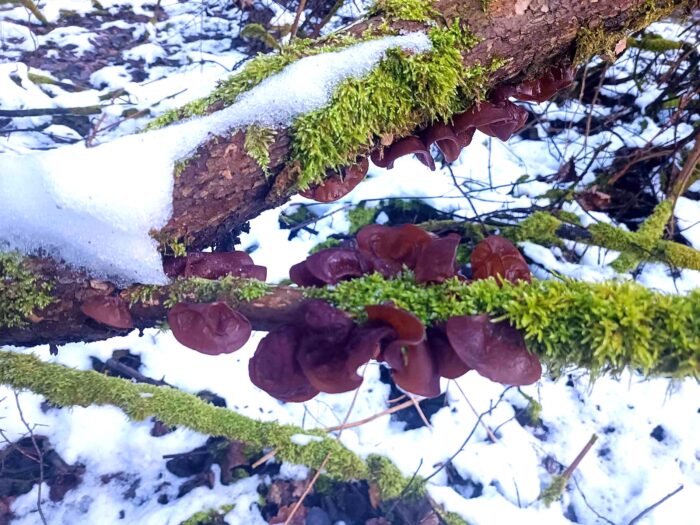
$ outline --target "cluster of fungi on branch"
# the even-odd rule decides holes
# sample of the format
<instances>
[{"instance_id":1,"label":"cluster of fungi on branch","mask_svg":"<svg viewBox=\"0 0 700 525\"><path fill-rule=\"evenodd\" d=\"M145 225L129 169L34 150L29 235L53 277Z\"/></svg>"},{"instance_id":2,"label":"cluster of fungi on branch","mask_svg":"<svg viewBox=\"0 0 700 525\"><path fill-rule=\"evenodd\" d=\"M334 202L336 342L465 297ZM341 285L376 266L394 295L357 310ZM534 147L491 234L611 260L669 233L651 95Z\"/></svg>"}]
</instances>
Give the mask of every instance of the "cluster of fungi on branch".
<instances>
[{"instance_id":1,"label":"cluster of fungi on branch","mask_svg":"<svg viewBox=\"0 0 700 525\"><path fill-rule=\"evenodd\" d=\"M371 152L370 158L377 167L392 169L396 160L403 156L413 154L425 165L434 171L436 167L430 149L433 144L439 149L446 162L451 163L458 159L462 149L470 144L476 130L495 138L506 141L526 124L528 117L528 111L510 101L511 97L528 102L543 103L559 91L571 85L574 78L575 70L569 67L556 67L551 69L538 79L525 81L518 85L500 85L489 94L489 100L478 103L462 113L453 116L451 123L438 121L423 130L417 135L410 135L402 138L386 147L380 147ZM365 177L369 168L367 158L363 157L356 163L346 169L344 174L336 173L321 183L299 193L305 197L321 202L333 202L343 197L355 188Z\"/></svg>"},{"instance_id":2,"label":"cluster of fungi on branch","mask_svg":"<svg viewBox=\"0 0 700 525\"><path fill-rule=\"evenodd\" d=\"M395 382L406 391L431 398L440 394L439 377L454 379L473 369L493 381L514 385L532 384L542 375L539 359L528 351L521 333L505 321L492 322L487 315L457 316L427 327L414 315L391 304L366 305L367 321L359 325L351 316L320 299L308 299L298 308L296 323L279 326L262 339L248 367L252 383L279 400L297 402L309 400L320 392L339 393L357 389L363 380L356 370L373 359L388 364ZM377 272L389 279L409 269L418 283L438 283L454 276L469 281L459 274L455 256L461 237L454 233L441 238L412 225L393 227L370 225L360 230L352 247L323 249L290 268L290 280L302 287L319 287ZM542 103L573 82L574 69L556 66L540 78L515 85L502 85L491 91L488 99L453 117L450 123L439 121L415 135L408 136L372 152L371 159L377 166L391 169L396 159L411 153L432 170L436 167L429 148L434 144L447 162L454 162L471 141L476 130L504 141L524 126L529 113L508 99ZM175 338L183 345L208 355L236 352L248 341L252 328L248 319L223 301L208 303L180 302L168 311L168 321ZM235 251L227 253L196 253L163 259L167 277L217 279L228 275L265 281L267 268L254 264L248 253ZM530 280L529 268L516 247L503 237L491 236L477 245L471 255L473 279L495 278L513 282ZM365 156L355 164L300 194L323 203L338 200L352 190L367 174L369 163ZM119 296L102 296L85 300L81 306L82 313L98 322L121 330L134 327L128 303Z\"/></svg>"},{"instance_id":3,"label":"cluster of fungi on branch","mask_svg":"<svg viewBox=\"0 0 700 525\"><path fill-rule=\"evenodd\" d=\"M276 398L285 401L307 401L319 393L341 393L356 389L363 382L356 370L373 359L389 366L395 383L405 391L427 397L440 395L440 377L454 379L473 369L490 380L513 385L532 384L542 375L539 359L527 350L522 334L505 321L493 323L487 315L459 316L426 327L417 316L390 303L365 306L367 320L360 325L346 313L321 300L309 299L302 304L295 324L286 324L270 332L260 343L248 367L252 383ZM295 284L307 287L332 285L375 272L389 279L409 270L413 272L416 282L425 284L438 283L454 277L460 278L467 287L469 280L459 274L455 256L461 238L456 234L438 237L414 225L395 226L369 225L359 231L354 242L347 247L321 250L290 269L290 277ZM478 279L492 277L512 281L531 281L529 269L521 254L511 242L499 236L491 236L475 246L471 258L473 276Z\"/></svg>"},{"instance_id":4,"label":"cluster of fungi on branch","mask_svg":"<svg viewBox=\"0 0 700 525\"><path fill-rule=\"evenodd\" d=\"M539 379L542 370L538 358L527 350L522 334L506 321L494 322L485 314L456 316L427 327L413 314L390 303L366 306L367 321L359 323L347 313L320 299L306 299L298 307L294 322L277 327L261 340L249 364L249 373L252 383L280 401L305 402L320 393L341 393L357 389L363 381L357 370L372 360L386 363L390 368L395 383L406 391L427 397L440 395L440 377L455 379L472 369L493 381L513 385L531 384ZM411 224L393 227L374 224L361 229L347 247L321 250L291 268L290 277L295 284L305 287L322 287L377 272L389 280L406 271L412 271L416 282L428 285L456 277L468 286L470 281L459 273L455 255L461 238L456 234L439 237ZM183 345L208 355L235 352L248 341L252 328L247 318L223 301L208 303L179 302L168 311L168 320L174 337ZM198 253L164 259L164 267L168 277L217 279L228 275L265 280L266 269L253 263L249 255L243 252ZM511 242L499 236L490 236L476 245L471 255L472 277L476 279L494 278L511 282L530 281L531 275L525 259ZM118 296L83 302L82 313L101 323L118 328L131 328L133 324L127 303Z\"/></svg>"}]
</instances>

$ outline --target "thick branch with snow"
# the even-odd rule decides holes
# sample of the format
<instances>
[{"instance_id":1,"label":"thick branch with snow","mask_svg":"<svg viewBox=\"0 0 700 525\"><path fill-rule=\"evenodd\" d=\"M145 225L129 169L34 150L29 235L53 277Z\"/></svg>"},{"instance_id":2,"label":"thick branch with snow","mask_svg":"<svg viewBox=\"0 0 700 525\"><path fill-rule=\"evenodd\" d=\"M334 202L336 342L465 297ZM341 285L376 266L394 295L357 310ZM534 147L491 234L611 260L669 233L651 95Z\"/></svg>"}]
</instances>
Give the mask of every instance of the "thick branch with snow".
<instances>
[{"instance_id":1,"label":"thick branch with snow","mask_svg":"<svg viewBox=\"0 0 700 525\"><path fill-rule=\"evenodd\" d=\"M474 42L460 48L462 66L469 69L496 63L473 96L504 82L534 76L552 64L587 58L590 53L608 51L609 42L591 40L590 34L624 35L627 30L649 23L672 7L689 6L688 0L610 0L582 3L575 0L491 0L485 13L477 0L437 0L423 15L391 10L380 2L372 17L351 26L335 37L353 39L353 44L328 53L304 52L305 56L240 95L232 105L213 104L204 112L208 115L86 149L82 144L16 158L7 154L0 158L0 247L43 256L26 261L40 282L51 282L53 305L32 313L29 328L2 329L1 343L59 342L107 337L111 332L86 322L78 306L87 298L110 294L134 283L167 284L161 261L161 250L175 243L196 251L215 244L262 211L280 205L296 192L299 173L304 172L308 158L295 158L300 139L293 124L300 116L327 108L338 86L349 79L361 79L372 71L389 50L398 48L408 55L430 54L433 43L428 36L431 29L457 27ZM343 153L348 158L367 155L383 136L414 132L380 119L364 144ZM251 126L276 129L267 147L268 164L263 168L245 144ZM371 110L374 100L357 107L358 115ZM409 124L419 129L430 124L425 114L423 120ZM372 40L356 43L369 36Z\"/></svg>"}]
</instances>

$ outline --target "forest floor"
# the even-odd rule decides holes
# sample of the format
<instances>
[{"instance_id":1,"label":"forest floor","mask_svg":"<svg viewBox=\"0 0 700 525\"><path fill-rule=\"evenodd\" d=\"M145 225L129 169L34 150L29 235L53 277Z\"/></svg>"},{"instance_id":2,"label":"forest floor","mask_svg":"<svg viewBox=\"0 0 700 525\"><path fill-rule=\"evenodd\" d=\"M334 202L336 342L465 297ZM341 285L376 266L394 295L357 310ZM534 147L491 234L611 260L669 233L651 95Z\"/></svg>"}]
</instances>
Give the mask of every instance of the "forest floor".
<instances>
[{"instance_id":1,"label":"forest floor","mask_svg":"<svg viewBox=\"0 0 700 525\"><path fill-rule=\"evenodd\" d=\"M307 497L295 523L364 525L441 523L434 505L459 514L472 525L533 524L696 525L700 485L700 385L693 380L646 379L635 372L592 380L581 370L555 378L545 374L536 385L510 389L472 373L443 384L443 396L419 403L429 427L413 405L342 432L338 440L363 457L373 452L387 456L407 475L431 476L428 499L379 503L366 483L318 484ZM592 187L598 175L619 165L621 151L663 146L694 131L689 123L668 124L672 111L658 103L668 84L624 80L645 63L647 80L682 70L681 48L656 55L629 49L614 66L589 65L599 89L580 87L546 104L529 106L534 116L525 131L505 144L479 134L452 166L443 164L433 173L415 159L404 157L389 171L371 166L368 179L337 204L315 204L300 197L251 221L239 247L268 269L268 282L288 279L288 269L331 235L344 235L363 217L382 223L419 222L433 218L511 215L549 205L566 190L588 188L561 205L587 225L601 220L634 228L661 198L660 165L641 165L607 193ZM19 154L81 142L96 144L142 129L152 117L208 93L263 45L239 37L240 28L252 20L278 26L291 23L295 13L276 2L164 1L102 1L98 11L89 0L54 0L41 9L52 25L45 28L22 7L0 8L0 154ZM313 473L303 466L268 461L259 467L231 465L232 444L182 428L170 429L155 421L130 422L120 410L109 407L59 409L46 404L40 396L0 387L1 455L20 474L0 476L0 523L27 524L46 523L181 524L201 511L213 511L200 523L231 524L281 523ZM283 404L254 387L248 379L248 361L264 333L257 333L234 355L206 356L181 346L169 332L150 330L91 344L68 344L51 356L48 347L12 349L68 366L171 385L253 418L320 429L369 417L406 400L380 365L369 365L359 394L320 395L305 404ZM568 276L580 280L631 279L664 293L684 293L700 285L700 273L649 263L622 275L609 266L619 254L571 242L563 249L522 242L520 247L537 278ZM700 182L677 201L675 240L700 249ZM599 439L575 471L561 498L547 508L537 497L569 465L594 433ZM659 22L649 30L698 50L697 23ZM45 473L31 457L31 433L44 453ZM358 6L349 2L338 14L352 18Z\"/></svg>"}]
</instances>

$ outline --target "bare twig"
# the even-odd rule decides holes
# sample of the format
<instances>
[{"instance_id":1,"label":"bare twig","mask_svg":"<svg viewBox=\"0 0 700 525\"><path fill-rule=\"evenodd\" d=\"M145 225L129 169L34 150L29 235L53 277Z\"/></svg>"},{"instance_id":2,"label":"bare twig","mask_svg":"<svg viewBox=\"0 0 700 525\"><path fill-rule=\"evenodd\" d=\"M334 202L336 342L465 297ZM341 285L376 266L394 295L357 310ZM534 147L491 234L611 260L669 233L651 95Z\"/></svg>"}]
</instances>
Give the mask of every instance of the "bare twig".
<instances>
[{"instance_id":1,"label":"bare twig","mask_svg":"<svg viewBox=\"0 0 700 525\"><path fill-rule=\"evenodd\" d=\"M410 399L415 408L419 415L419 416L428 429L432 431L433 429L432 425L431 425L423 411L418 401L413 396L409 396Z\"/></svg>"},{"instance_id":2,"label":"bare twig","mask_svg":"<svg viewBox=\"0 0 700 525\"><path fill-rule=\"evenodd\" d=\"M413 401L411 399L368 417L354 422L332 427L328 427L324 429L327 432L331 432L348 428L352 428L360 426L372 421L380 417L394 413L409 407L413 405Z\"/></svg>"},{"instance_id":3,"label":"bare twig","mask_svg":"<svg viewBox=\"0 0 700 525\"><path fill-rule=\"evenodd\" d=\"M290 513L284 523L284 525L288 525L291 523L294 516L303 502L305 498L311 490L320 475L322 471L325 467L331 455L330 451L326 456L314 475L310 481L307 485L298 501L294 505Z\"/></svg>"},{"instance_id":4,"label":"bare twig","mask_svg":"<svg viewBox=\"0 0 700 525\"><path fill-rule=\"evenodd\" d=\"M47 525L47 521L44 515L41 502L41 495L42 485L44 481L44 467L43 460L44 462L43 454L40 449L37 442L32 429L25 419L19 400L19 395L15 390L14 395L17 408L20 419L29 433L33 445L37 455L37 459L39 463L39 468L40 476L37 484L38 488L37 493L37 510L43 524Z\"/></svg>"},{"instance_id":5,"label":"bare twig","mask_svg":"<svg viewBox=\"0 0 700 525\"><path fill-rule=\"evenodd\" d=\"M466 394L458 383L457 381L453 381L453 382L461 393L469 407L478 419L479 415L475 408L467 397ZM497 443L497 439L490 427L486 424L483 420L479 419L480 423L493 443Z\"/></svg>"},{"instance_id":6,"label":"bare twig","mask_svg":"<svg viewBox=\"0 0 700 525\"><path fill-rule=\"evenodd\" d=\"M302 14L306 5L306 0L300 0L292 26L290 30L290 42L295 38L301 17Z\"/></svg>"},{"instance_id":7,"label":"bare twig","mask_svg":"<svg viewBox=\"0 0 700 525\"><path fill-rule=\"evenodd\" d=\"M666 501L684 489L684 485L681 484L678 488L668 494L655 503L645 509L629 522L628 525L634 525L638 523L641 519L643 517L647 514Z\"/></svg>"}]
</instances>

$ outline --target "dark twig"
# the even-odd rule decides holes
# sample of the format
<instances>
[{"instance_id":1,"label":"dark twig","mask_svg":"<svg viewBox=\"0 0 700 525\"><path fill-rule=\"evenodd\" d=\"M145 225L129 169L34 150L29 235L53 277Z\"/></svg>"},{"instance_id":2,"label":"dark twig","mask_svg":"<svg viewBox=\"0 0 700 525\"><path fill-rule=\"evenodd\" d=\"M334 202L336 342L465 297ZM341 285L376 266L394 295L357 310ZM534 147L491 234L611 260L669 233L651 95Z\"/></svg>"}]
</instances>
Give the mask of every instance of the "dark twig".
<instances>
[{"instance_id":1,"label":"dark twig","mask_svg":"<svg viewBox=\"0 0 700 525\"><path fill-rule=\"evenodd\" d=\"M33 445L37 455L37 459L39 463L39 468L40 476L37 485L37 510L43 524L48 525L42 509L41 500L41 495L42 485L44 481L44 460L43 455L37 442L32 429L24 417L20 403L18 394L15 390L14 395L17 408L20 419L29 433Z\"/></svg>"},{"instance_id":2,"label":"dark twig","mask_svg":"<svg viewBox=\"0 0 700 525\"><path fill-rule=\"evenodd\" d=\"M645 509L631 520L627 525L634 525L638 523L645 515L649 513L657 507L684 489L684 485L681 484L680 486L659 500L655 503Z\"/></svg>"}]
</instances>

